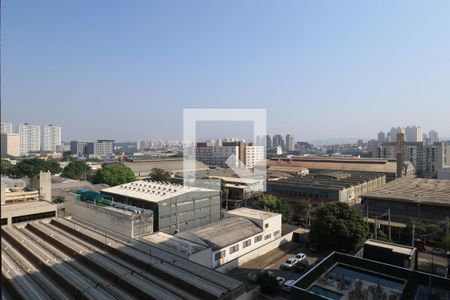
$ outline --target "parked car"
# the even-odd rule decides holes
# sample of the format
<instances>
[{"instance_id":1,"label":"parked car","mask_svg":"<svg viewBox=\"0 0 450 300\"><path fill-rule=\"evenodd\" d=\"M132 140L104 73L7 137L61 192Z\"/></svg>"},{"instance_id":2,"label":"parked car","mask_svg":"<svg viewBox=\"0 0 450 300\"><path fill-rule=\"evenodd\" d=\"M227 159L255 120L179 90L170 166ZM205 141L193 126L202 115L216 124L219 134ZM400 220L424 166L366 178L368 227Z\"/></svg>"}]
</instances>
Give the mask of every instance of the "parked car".
<instances>
[{"instance_id":1,"label":"parked car","mask_svg":"<svg viewBox=\"0 0 450 300\"><path fill-rule=\"evenodd\" d=\"M288 270L292 269L298 262L298 260L294 257L290 258L286 261L286 262L282 264L280 268Z\"/></svg>"},{"instance_id":2,"label":"parked car","mask_svg":"<svg viewBox=\"0 0 450 300\"><path fill-rule=\"evenodd\" d=\"M285 292L290 292L291 288L292 284L293 286L295 282L295 280L288 280L281 286L281 290Z\"/></svg>"},{"instance_id":3,"label":"parked car","mask_svg":"<svg viewBox=\"0 0 450 300\"><path fill-rule=\"evenodd\" d=\"M266 273L267 275L271 277L275 277L276 276L274 272L269 270L263 270L262 273Z\"/></svg>"},{"instance_id":4,"label":"parked car","mask_svg":"<svg viewBox=\"0 0 450 300\"><path fill-rule=\"evenodd\" d=\"M303 261L302 261L296 265L295 266L293 269L293 271L298 273L302 273L309 267L309 263L305 260Z\"/></svg>"},{"instance_id":5,"label":"parked car","mask_svg":"<svg viewBox=\"0 0 450 300\"><path fill-rule=\"evenodd\" d=\"M286 279L282 277L278 276L277 275L276 280L278 283L280 287L285 283Z\"/></svg>"},{"instance_id":6,"label":"parked car","mask_svg":"<svg viewBox=\"0 0 450 300\"><path fill-rule=\"evenodd\" d=\"M295 257L299 262L306 260L306 256L307 258L306 254L302 253L298 253Z\"/></svg>"}]
</instances>

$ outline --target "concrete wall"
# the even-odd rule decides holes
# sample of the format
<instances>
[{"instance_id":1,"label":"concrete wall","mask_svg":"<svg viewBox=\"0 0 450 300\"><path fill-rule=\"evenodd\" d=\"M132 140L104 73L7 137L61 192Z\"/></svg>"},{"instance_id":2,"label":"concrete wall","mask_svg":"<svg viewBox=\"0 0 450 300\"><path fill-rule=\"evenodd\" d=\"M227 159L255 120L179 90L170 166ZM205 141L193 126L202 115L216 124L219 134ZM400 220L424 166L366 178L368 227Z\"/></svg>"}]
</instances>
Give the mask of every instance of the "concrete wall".
<instances>
[{"instance_id":1,"label":"concrete wall","mask_svg":"<svg viewBox=\"0 0 450 300\"><path fill-rule=\"evenodd\" d=\"M49 172L41 172L36 176L30 179L30 186L34 189L39 191L39 196L41 200L50 201L52 201L52 197L51 188L52 190L51 181L51 173Z\"/></svg>"},{"instance_id":2,"label":"concrete wall","mask_svg":"<svg viewBox=\"0 0 450 300\"><path fill-rule=\"evenodd\" d=\"M117 233L133 238L140 235L151 233L153 232L153 215L148 213L134 214L129 214L131 212L123 213L93 204L73 199L66 199L66 212L71 215L83 220L100 226Z\"/></svg>"},{"instance_id":3,"label":"concrete wall","mask_svg":"<svg viewBox=\"0 0 450 300\"><path fill-rule=\"evenodd\" d=\"M224 264L214 270L222 273L226 273L238 267L247 262L265 254L268 252L277 248L284 243L292 241L293 231L272 241L250 252Z\"/></svg>"}]
</instances>

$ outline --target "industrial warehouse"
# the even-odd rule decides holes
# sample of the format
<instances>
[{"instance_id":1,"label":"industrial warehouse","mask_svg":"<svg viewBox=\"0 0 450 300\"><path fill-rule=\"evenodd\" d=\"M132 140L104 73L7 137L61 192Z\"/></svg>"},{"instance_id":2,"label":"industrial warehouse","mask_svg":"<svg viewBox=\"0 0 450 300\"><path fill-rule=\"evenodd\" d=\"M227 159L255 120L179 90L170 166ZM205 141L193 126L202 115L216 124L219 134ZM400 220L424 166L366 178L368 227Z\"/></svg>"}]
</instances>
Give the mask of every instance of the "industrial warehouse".
<instances>
[{"instance_id":1,"label":"industrial warehouse","mask_svg":"<svg viewBox=\"0 0 450 300\"><path fill-rule=\"evenodd\" d=\"M360 172L319 172L314 174L310 174L306 176L293 176L276 180L269 180L267 183L267 192L284 198L294 200L292 202L305 200L313 202L329 202L336 201L347 202L350 204L355 204L359 203L360 196L365 193L369 192L383 186L386 182L386 176L382 173Z\"/></svg>"},{"instance_id":2,"label":"industrial warehouse","mask_svg":"<svg viewBox=\"0 0 450 300\"><path fill-rule=\"evenodd\" d=\"M140 240L130 240L108 232L95 230L84 223L62 218L57 218L50 220L43 220L11 226L2 226L2 299L233 299L245 291L242 283L225 275L169 253Z\"/></svg>"}]
</instances>

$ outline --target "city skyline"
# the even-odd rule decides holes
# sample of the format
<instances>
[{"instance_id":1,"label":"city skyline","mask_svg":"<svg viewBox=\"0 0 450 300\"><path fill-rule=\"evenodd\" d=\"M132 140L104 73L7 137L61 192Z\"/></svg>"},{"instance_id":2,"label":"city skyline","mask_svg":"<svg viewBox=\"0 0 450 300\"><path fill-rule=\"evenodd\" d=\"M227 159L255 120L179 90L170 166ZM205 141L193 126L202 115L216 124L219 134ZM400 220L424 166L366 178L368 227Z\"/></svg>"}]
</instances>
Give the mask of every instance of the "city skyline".
<instances>
[{"instance_id":1,"label":"city skyline","mask_svg":"<svg viewBox=\"0 0 450 300\"><path fill-rule=\"evenodd\" d=\"M450 65L449 21L446 14L450 4L444 1L425 6L414 2L389 3L389 11L384 3L296 3L257 5L253 2L237 3L179 4L175 9L164 3L137 2L126 6L110 4L106 11L102 5L85 2L69 3L52 2L28 3L9 1L2 4L2 121L16 123L57 124L64 128L62 140L110 138L120 141L135 140L141 137L180 139L182 135L182 114L184 108L267 108L267 132L292 132L298 141L349 137L353 139L375 137L380 129L411 124L437 130L442 137L450 137L447 113L450 109L450 86L448 82Z\"/></svg>"}]
</instances>

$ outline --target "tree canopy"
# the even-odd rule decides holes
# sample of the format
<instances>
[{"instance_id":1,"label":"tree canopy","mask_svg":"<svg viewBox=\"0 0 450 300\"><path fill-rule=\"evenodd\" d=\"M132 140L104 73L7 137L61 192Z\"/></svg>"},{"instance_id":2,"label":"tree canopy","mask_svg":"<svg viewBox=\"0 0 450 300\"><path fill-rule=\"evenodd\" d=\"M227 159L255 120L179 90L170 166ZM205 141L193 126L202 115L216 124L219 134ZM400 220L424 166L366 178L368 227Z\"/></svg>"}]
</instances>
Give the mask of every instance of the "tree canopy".
<instances>
[{"instance_id":1,"label":"tree canopy","mask_svg":"<svg viewBox=\"0 0 450 300\"><path fill-rule=\"evenodd\" d=\"M336 202L327 205L317 210L316 218L311 227L310 234L311 240L320 244L327 248L335 250L352 251L357 250L367 238L369 233L367 224L364 222L362 217L352 208L346 203L340 202Z\"/></svg>"},{"instance_id":2,"label":"tree canopy","mask_svg":"<svg viewBox=\"0 0 450 300\"><path fill-rule=\"evenodd\" d=\"M14 166L10 161L3 159L1 161L1 169L0 173L3 175L10 176L12 176L14 171Z\"/></svg>"},{"instance_id":3,"label":"tree canopy","mask_svg":"<svg viewBox=\"0 0 450 300\"><path fill-rule=\"evenodd\" d=\"M94 183L105 183L111 186L113 186L131 182L137 180L132 170L126 166L120 163L114 163L110 164L106 164L94 174Z\"/></svg>"},{"instance_id":4,"label":"tree canopy","mask_svg":"<svg viewBox=\"0 0 450 300\"><path fill-rule=\"evenodd\" d=\"M72 161L63 169L62 176L68 178L76 180L80 180L83 179L90 173L91 169L89 165L84 161Z\"/></svg>"},{"instance_id":5,"label":"tree canopy","mask_svg":"<svg viewBox=\"0 0 450 300\"><path fill-rule=\"evenodd\" d=\"M33 177L37 175L41 172L45 172L49 171L53 174L61 173L62 170L59 164L56 160L46 160L35 158L31 159L25 159L19 162L10 169L10 176L19 177Z\"/></svg>"},{"instance_id":6,"label":"tree canopy","mask_svg":"<svg viewBox=\"0 0 450 300\"><path fill-rule=\"evenodd\" d=\"M293 211L289 204L285 201L283 201L276 197L272 195L262 195L256 199L252 204L253 208L267 211L274 212L282 214L282 221L285 223L290 223L293 217Z\"/></svg>"},{"instance_id":7,"label":"tree canopy","mask_svg":"<svg viewBox=\"0 0 450 300\"><path fill-rule=\"evenodd\" d=\"M153 168L149 174L150 179L153 181L168 181L170 177L170 173L160 168Z\"/></svg>"}]
</instances>

